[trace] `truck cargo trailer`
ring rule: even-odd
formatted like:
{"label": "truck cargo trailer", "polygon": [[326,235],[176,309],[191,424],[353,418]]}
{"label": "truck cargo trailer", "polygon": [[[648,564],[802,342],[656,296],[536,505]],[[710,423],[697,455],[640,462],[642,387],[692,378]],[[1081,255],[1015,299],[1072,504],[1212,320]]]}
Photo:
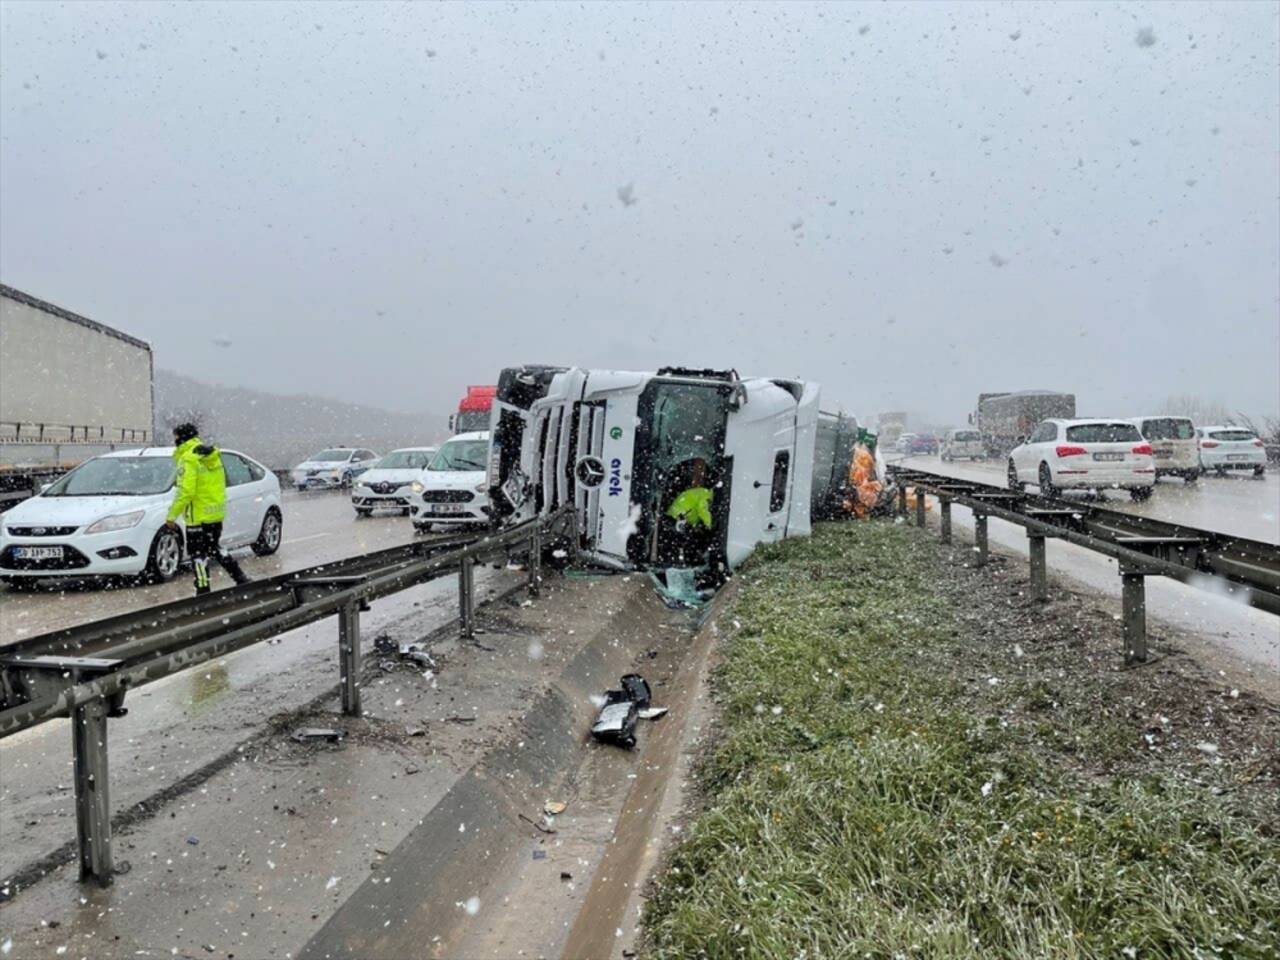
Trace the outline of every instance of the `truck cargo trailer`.
{"label": "truck cargo trailer", "polygon": [[1072,419],[1076,414],[1076,402],[1074,394],[1040,390],[1029,390],[1009,393],[980,394],[977,407],[970,420],[980,433],[988,456],[995,458],[1003,457],[1025,440],[1042,420],[1054,418]]}
{"label": "truck cargo trailer", "polygon": [[149,446],[153,438],[153,364],[151,347],[146,342],[8,286],[0,284],[0,509],[27,497],[81,461],[112,449]]}
{"label": "truck cargo trailer", "polygon": [[[812,503],[828,503],[829,484],[846,482],[848,466],[834,466],[840,451],[853,449],[848,437],[857,430],[852,418],[822,417],[823,431],[842,433],[822,443],[824,463],[815,492],[815,444],[820,424],[819,385],[796,380],[739,377],[737,372],[665,368],[653,373],[536,366],[503,369],[492,411],[489,477],[491,504],[500,523],[517,522],[570,505],[577,514],[581,549],[593,562],[617,568],[705,565],[723,570],[738,566],[758,544],[810,533]],[[684,548],[688,535],[668,513],[681,491],[700,484],[711,490],[711,523],[701,555],[693,560]]]}

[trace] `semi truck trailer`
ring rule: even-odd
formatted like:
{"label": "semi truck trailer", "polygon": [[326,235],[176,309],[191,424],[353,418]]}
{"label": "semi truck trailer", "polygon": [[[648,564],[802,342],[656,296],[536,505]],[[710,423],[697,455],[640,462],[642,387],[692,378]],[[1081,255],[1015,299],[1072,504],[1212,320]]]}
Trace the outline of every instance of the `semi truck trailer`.
{"label": "semi truck trailer", "polygon": [[988,457],[1003,457],[1025,440],[1042,420],[1053,418],[1072,419],[1076,414],[1076,402],[1074,394],[1040,390],[1028,390],[1016,392],[980,394],[976,409],[968,420],[980,433]]}
{"label": "semi truck trailer", "polygon": [[[758,544],[809,534],[814,506],[831,502],[830,485],[847,483],[848,465],[834,462],[845,453],[851,456],[857,422],[848,417],[819,415],[819,385],[793,379],[740,377],[735,371],[664,368],[651,373],[544,366],[504,368],[493,404],[488,482],[492,509],[499,524],[517,522],[570,507],[577,515],[580,549],[592,562],[619,569],[704,565],[724,571],[738,566]],[[669,514],[676,496],[692,485],[712,490],[703,557],[692,563],[680,547],[689,535]],[[815,477],[815,447],[822,451],[823,465]]]}
{"label": "semi truck trailer", "polygon": [[153,438],[153,359],[150,345],[140,339],[6,285],[0,284],[0,510],[28,497],[72,467],[90,457],[116,449],[149,445]]}

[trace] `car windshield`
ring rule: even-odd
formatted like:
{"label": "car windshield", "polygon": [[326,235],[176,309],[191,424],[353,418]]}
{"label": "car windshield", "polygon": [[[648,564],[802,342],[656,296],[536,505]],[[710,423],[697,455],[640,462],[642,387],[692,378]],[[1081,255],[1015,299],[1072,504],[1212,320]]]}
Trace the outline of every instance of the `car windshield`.
{"label": "car windshield", "polygon": [[54,497],[124,495],[137,496],[163,493],[172,487],[175,474],[175,464],[170,456],[151,456],[147,457],[103,457],[87,461],[51,485],[42,496]]}
{"label": "car windshield", "polygon": [[1213,431],[1208,435],[1213,439],[1223,441],[1250,441],[1256,438],[1256,434],[1252,431],[1245,429],[1227,430]]}
{"label": "car windshield", "polygon": [[432,457],[432,452],[427,450],[401,450],[392,452],[386,455],[377,462],[374,469],[422,469],[426,467]]}
{"label": "car windshield", "polygon": [[485,470],[487,466],[488,440],[454,440],[445,443],[436,454],[430,465],[432,471],[470,471]]}
{"label": "car windshield", "polygon": [[313,462],[345,462],[350,458],[351,450],[336,449],[323,451],[309,458]]}
{"label": "car windshield", "polygon": [[1194,427],[1190,420],[1182,418],[1157,418],[1143,421],[1142,434],[1147,440],[1185,440],[1194,438]]}
{"label": "car windshield", "polygon": [[1066,432],[1066,440],[1082,443],[1116,443],[1141,441],[1142,437],[1137,427],[1128,423],[1097,423],[1068,426]]}

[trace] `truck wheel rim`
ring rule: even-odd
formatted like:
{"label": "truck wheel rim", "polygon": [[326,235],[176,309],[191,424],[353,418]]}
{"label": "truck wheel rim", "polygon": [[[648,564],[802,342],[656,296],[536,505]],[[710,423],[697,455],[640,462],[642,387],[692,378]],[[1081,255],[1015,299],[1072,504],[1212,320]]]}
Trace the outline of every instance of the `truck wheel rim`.
{"label": "truck wheel rim", "polygon": [[264,521],[263,538],[265,543],[269,548],[274,549],[278,547],[281,535],[281,525],[279,520],[274,513],[269,513]]}
{"label": "truck wheel rim", "polygon": [[179,564],[179,548],[176,538],[169,534],[165,534],[161,538],[156,551],[156,563],[158,571],[166,578],[175,575]]}

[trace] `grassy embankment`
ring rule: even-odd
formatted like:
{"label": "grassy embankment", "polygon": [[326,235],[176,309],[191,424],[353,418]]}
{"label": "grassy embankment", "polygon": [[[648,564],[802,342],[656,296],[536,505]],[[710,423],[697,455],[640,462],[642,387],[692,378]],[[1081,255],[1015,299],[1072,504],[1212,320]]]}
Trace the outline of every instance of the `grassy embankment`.
{"label": "grassy embankment", "polygon": [[[977,573],[962,583],[943,573],[933,537],[902,525],[853,523],[821,527],[813,538],[762,550],[745,573],[740,596],[721,621],[732,629],[714,679],[720,731],[697,774],[703,804],[656,884],[645,916],[645,954],[654,957],[1270,957],[1280,956],[1280,844],[1272,808],[1235,795],[1203,745],[1198,767],[1153,746],[1123,712],[1104,717],[1072,692],[1097,689],[1103,667],[1065,649],[1016,651],[998,622],[956,616],[960,603],[984,589]],[[1142,698],[1142,671],[1113,674],[1108,697]]]}

